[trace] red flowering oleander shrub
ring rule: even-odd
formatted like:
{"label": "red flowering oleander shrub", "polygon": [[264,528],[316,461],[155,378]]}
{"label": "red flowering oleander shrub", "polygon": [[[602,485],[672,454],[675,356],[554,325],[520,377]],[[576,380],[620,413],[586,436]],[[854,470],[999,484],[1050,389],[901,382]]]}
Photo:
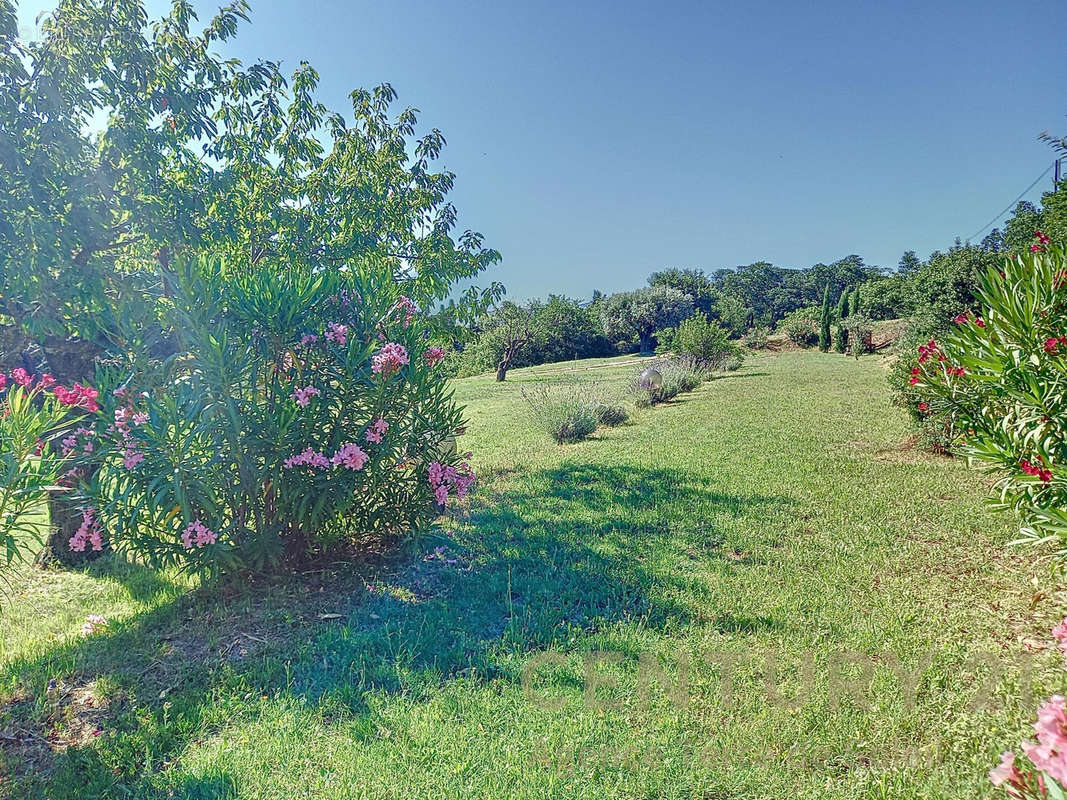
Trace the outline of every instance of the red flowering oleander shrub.
{"label": "red flowering oleander shrub", "polygon": [[431,520],[448,498],[464,497],[474,478],[464,458],[455,455],[454,438],[464,422],[438,367],[444,353],[429,344],[418,310],[387,272],[336,272],[309,274],[271,266],[237,277],[220,278],[226,271],[204,260],[186,262],[168,277],[166,306],[181,337],[179,352],[157,368],[140,367],[101,374],[100,412],[92,429],[78,430],[69,446],[96,467],[79,488],[87,500],[86,535],[102,530],[116,550],[133,552],[157,566],[176,564],[203,571],[263,568],[286,558],[403,535]]}
{"label": "red flowering oleander shrub", "polygon": [[998,504],[1014,509],[1023,519],[1022,538],[1034,542],[1056,542],[1058,559],[1067,557],[1067,290],[1067,253],[1062,248],[1046,249],[1039,238],[1031,252],[1005,260],[1002,270],[990,269],[980,278],[978,292],[981,314],[963,312],[955,319],[955,329],[939,340],[931,340],[919,346],[917,359],[909,372],[909,398],[916,414],[937,417],[951,432],[955,449],[997,476]]}

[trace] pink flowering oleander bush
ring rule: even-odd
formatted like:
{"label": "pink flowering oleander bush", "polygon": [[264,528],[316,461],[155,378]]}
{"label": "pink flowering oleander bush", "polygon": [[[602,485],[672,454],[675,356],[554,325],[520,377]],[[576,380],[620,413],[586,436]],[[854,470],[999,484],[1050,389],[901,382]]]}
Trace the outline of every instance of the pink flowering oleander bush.
{"label": "pink flowering oleander bush", "polygon": [[1067,558],[1067,315],[1067,252],[1060,248],[1046,249],[1039,238],[1031,252],[1007,259],[1000,270],[992,268],[979,278],[978,295],[982,307],[976,312],[961,310],[953,330],[942,338],[921,344],[908,378],[909,399],[917,415],[936,417],[954,449],[996,476],[997,504],[1014,510],[1022,517],[1022,541],[1054,544],[1058,561]]}
{"label": "pink flowering oleander bush", "polygon": [[[75,446],[88,447],[78,441],[81,432],[89,429],[77,426],[79,421],[97,410],[97,390],[81,384],[68,388],[60,385],[49,375],[32,375],[22,368],[15,368],[9,376],[0,372],[0,535],[3,541],[6,565],[26,559],[31,550],[43,544],[42,512],[50,493],[67,491],[62,484]],[[91,518],[87,523],[84,517],[78,544],[81,549],[102,550],[103,542]]]}
{"label": "pink flowering oleander bush", "polygon": [[86,529],[70,546],[81,547],[100,532],[117,551],[129,551],[157,566],[174,564],[205,571],[266,568],[280,561],[338,548],[352,550],[372,540],[402,536],[433,520],[443,503],[466,494],[474,477],[465,459],[442,446],[462,430],[463,418],[439,369],[440,353],[428,344],[428,332],[417,308],[391,274],[373,271],[298,273],[273,265],[237,277],[203,259],[182,263],[167,277],[167,309],[181,338],[179,352],[160,367],[110,371],[103,380],[96,426],[75,430],[65,443],[73,459],[91,459],[97,468],[77,489],[86,497]]}
{"label": "pink flowering oleander bush", "polygon": [[[1062,695],[1053,695],[1038,708],[1033,726],[1035,737],[1020,744],[1021,757],[1011,750],[1002,753],[998,764],[988,772],[990,782],[1016,800],[1036,800],[1064,798],[1067,794],[1067,702]],[[1051,631],[1062,654],[1067,658],[1067,618]]]}

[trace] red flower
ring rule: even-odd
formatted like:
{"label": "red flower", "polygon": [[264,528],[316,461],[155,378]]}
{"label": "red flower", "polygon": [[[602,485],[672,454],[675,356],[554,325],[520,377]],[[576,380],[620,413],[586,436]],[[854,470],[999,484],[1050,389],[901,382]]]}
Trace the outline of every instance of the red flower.
{"label": "red flower", "polygon": [[56,384],[56,380],[50,373],[43,373],[39,379],[39,387],[43,390],[45,390]]}
{"label": "red flower", "polygon": [[5,388],[7,381],[7,374],[0,372],[0,390],[3,390]]}
{"label": "red flower", "polygon": [[1043,461],[1039,457],[1038,462],[1042,466],[1038,466],[1025,459],[1020,460],[1020,468],[1026,474],[1037,478],[1043,483],[1049,483],[1052,479],[1052,474],[1050,470],[1043,465]]}
{"label": "red flower", "polygon": [[1033,253],[1041,252],[1043,249],[1040,245],[1036,244],[1032,244],[1030,247],[1030,251]]}
{"label": "red flower", "polygon": [[33,381],[33,375],[29,374],[23,367],[18,367],[12,370],[11,377],[16,383],[25,388],[28,388]]}
{"label": "red flower", "polygon": [[986,324],[980,317],[976,317],[974,321],[976,326],[980,328],[985,328]]}
{"label": "red flower", "polygon": [[1037,238],[1040,244],[1046,245],[1050,243],[1050,238],[1040,230],[1034,231],[1034,237]]}
{"label": "red flower", "polygon": [[91,412],[97,411],[100,407],[97,401],[99,392],[91,387],[75,382],[73,388],[69,389],[60,385],[55,386],[54,395],[61,404],[68,406],[82,408]]}
{"label": "red flower", "polygon": [[967,322],[969,318],[966,313],[961,313],[954,318],[953,322],[957,324],[962,324]]}
{"label": "red flower", "polygon": [[1059,339],[1055,337],[1051,337],[1046,340],[1043,345],[1044,349],[1047,354],[1051,354],[1055,353],[1059,345]]}
{"label": "red flower", "polygon": [[929,406],[927,402],[923,401],[918,404],[918,410],[925,412],[929,411]]}

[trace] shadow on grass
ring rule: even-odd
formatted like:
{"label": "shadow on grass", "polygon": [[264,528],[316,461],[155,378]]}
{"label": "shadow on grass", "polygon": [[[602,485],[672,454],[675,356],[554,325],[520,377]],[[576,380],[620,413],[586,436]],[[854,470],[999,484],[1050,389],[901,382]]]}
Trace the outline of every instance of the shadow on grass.
{"label": "shadow on grass", "polygon": [[174,785],[162,767],[200,736],[227,723],[234,697],[286,697],[318,708],[323,715],[370,716],[366,692],[403,693],[408,699],[428,699],[450,678],[517,683],[524,659],[541,648],[580,651],[592,636],[609,636],[615,626],[629,622],[657,631],[697,620],[720,632],[744,634],[782,627],[782,620],[740,616],[709,607],[693,571],[727,572],[751,566],[709,521],[723,515],[758,518],[790,501],[784,497],[724,495],[682,471],[618,466],[572,464],[513,478],[504,493],[480,497],[453,537],[427,536],[390,560],[333,575],[285,579],[237,591],[217,586],[180,599],[102,635],[65,644],[41,658],[8,664],[0,674],[3,687],[24,699],[0,711],[0,725],[13,720],[23,728],[36,726],[43,742],[51,721],[73,717],[57,687],[86,687],[101,683],[117,688],[110,715],[98,725],[108,735],[74,738],[63,753],[26,753],[51,797],[150,796],[175,791],[179,796],[226,797],[233,791],[230,779],[222,774],[195,786]]}

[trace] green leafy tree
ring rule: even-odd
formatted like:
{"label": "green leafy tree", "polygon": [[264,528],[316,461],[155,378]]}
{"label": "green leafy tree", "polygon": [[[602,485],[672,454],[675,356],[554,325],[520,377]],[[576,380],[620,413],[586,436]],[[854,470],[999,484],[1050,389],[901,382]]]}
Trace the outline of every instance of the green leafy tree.
{"label": "green leafy tree", "polygon": [[395,94],[389,85],[351,93],[351,119],[329,111],[314,98],[319,76],[309,64],[300,64],[288,81],[269,60],[247,66],[216,54],[215,49],[234,36],[248,9],[242,0],[225,7],[197,34],[190,4],[176,1],[170,15],[150,26],[142,2],[66,1],[42,21],[42,40],[28,44],[17,39],[14,8],[8,0],[0,0],[0,163],[0,321],[10,324],[15,352],[28,349],[60,380],[90,377],[93,359],[121,343],[137,348],[138,325],[151,327],[155,313],[149,301],[161,291],[155,261],[166,267],[177,254],[208,250],[228,256],[221,263],[238,274],[265,259],[294,270],[347,267],[366,262],[391,271],[415,300],[443,299],[457,280],[471,277],[500,258],[472,231],[455,234],[456,211],[447,198],[456,176],[432,168],[445,142],[439,130],[414,140],[416,113],[408,108],[389,118]]}
{"label": "green leafy tree", "polygon": [[[476,232],[456,230],[457,213],[449,198],[456,176],[435,166],[445,142],[437,129],[417,138],[415,110],[391,111],[396,95],[388,85],[352,92],[349,116],[329,111],[315,97],[319,76],[309,64],[301,64],[288,79],[272,61],[247,64],[217,54],[247,17],[247,3],[238,0],[226,6],[197,33],[191,4],[177,0],[167,16],[152,24],[139,0],[65,0],[41,21],[41,41],[26,43],[18,40],[14,4],[0,0],[0,340],[5,354],[67,382],[90,379],[100,357],[126,365],[175,353],[177,333],[158,305],[177,260],[207,251],[225,256],[213,263],[236,279],[265,264],[296,276],[325,271],[376,272],[422,307],[448,296],[456,281],[469,279],[499,259]],[[488,303],[499,296],[500,286],[469,290],[461,299]]]}
{"label": "green leafy tree", "polygon": [[1001,260],[1002,256],[973,245],[954,247],[945,253],[935,252],[921,269],[913,276],[908,285],[909,303],[917,325],[926,333],[935,333],[948,325],[955,316],[962,312],[975,307],[978,276]]}
{"label": "green leafy tree", "polygon": [[495,309],[482,336],[483,347],[487,347],[496,372],[496,381],[501,382],[506,380],[508,370],[512,367],[521,351],[534,338],[534,320],[529,310],[510,302],[503,302]]}
{"label": "green leafy tree", "polygon": [[1044,217],[1042,211],[1032,203],[1028,201],[1020,201],[1005,225],[1003,240],[1003,248],[1019,253],[1028,250],[1033,241],[1033,232],[1044,229]]}
{"label": "green leafy tree", "polygon": [[668,268],[651,274],[648,280],[649,287],[664,286],[676,289],[692,297],[696,310],[706,315],[710,313],[715,299],[715,291],[713,283],[701,269],[691,269]]}
{"label": "green leafy tree", "polygon": [[717,369],[728,360],[737,357],[740,353],[740,348],[730,340],[728,333],[717,323],[709,320],[703,314],[697,313],[681,322],[673,338],[673,344],[676,351],[681,355],[690,357],[703,367],[712,370]]}
{"label": "green leafy tree", "polygon": [[908,288],[906,280],[897,274],[869,281],[863,285],[864,310],[872,319],[879,320],[894,319],[905,316],[909,313],[908,297]]}
{"label": "green leafy tree", "polygon": [[546,303],[530,304],[533,317],[534,338],[522,352],[517,364],[529,365],[611,355],[611,346],[604,334],[598,314],[574,300],[558,295],[550,295]]}
{"label": "green leafy tree", "polygon": [[692,314],[694,309],[692,297],[675,288],[664,286],[655,286],[644,289],[611,295],[599,307],[605,334],[612,341],[639,339],[642,354],[650,354],[653,349],[653,335],[656,330],[674,326]]}
{"label": "green leafy tree", "polygon": [[897,266],[896,273],[906,278],[911,276],[920,269],[922,265],[921,261],[913,250],[907,250],[902,256]]}
{"label": "green leafy tree", "polygon": [[713,304],[713,314],[731,336],[735,338],[742,336],[748,327],[748,319],[750,315],[750,311],[743,301],[733,295],[723,292],[718,292]]}
{"label": "green leafy tree", "polygon": [[828,282],[824,289],[821,311],[819,335],[819,350],[825,353],[829,351],[831,339],[831,317],[830,286]]}

